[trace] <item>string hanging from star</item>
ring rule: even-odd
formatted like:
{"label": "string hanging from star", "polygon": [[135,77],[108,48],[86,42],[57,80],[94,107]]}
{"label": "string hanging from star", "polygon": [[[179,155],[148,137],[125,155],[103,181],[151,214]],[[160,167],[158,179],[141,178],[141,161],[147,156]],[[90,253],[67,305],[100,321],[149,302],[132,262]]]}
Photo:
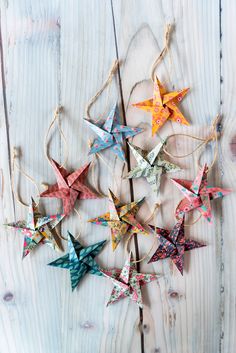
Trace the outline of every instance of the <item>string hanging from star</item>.
{"label": "string hanging from star", "polygon": [[[36,196],[38,198],[40,197],[40,193],[39,188],[34,178],[31,176],[16,163],[16,159],[20,157],[21,153],[20,149],[13,147],[12,151],[11,166],[11,184],[12,192],[14,196],[16,201],[22,206],[24,207],[28,207],[30,206],[30,202],[29,204],[25,203],[19,195],[17,191],[19,189],[15,188],[15,172],[17,169],[20,174],[21,174],[28,180],[32,183],[35,188],[37,193]],[[38,200],[37,204],[37,206],[39,202]]]}
{"label": "string hanging from star", "polygon": [[106,149],[110,149],[115,155],[123,161],[125,161],[125,154],[123,148],[124,140],[128,139],[131,137],[133,137],[142,131],[142,129],[135,127],[130,127],[123,124],[121,118],[119,111],[118,105],[116,102],[113,106],[103,122],[101,122],[101,117],[98,119],[92,119],[90,112],[91,108],[101,95],[104,91],[110,85],[115,74],[119,68],[119,61],[115,60],[112,66],[108,76],[106,80],[99,91],[92,97],[86,107],[86,114],[87,118],[85,120],[89,127],[96,133],[98,137],[92,142],[90,149],[89,154],[95,154]]}
{"label": "string hanging from star", "polygon": [[[166,143],[163,150],[166,154],[175,159],[179,159],[187,157],[193,154],[199,150],[199,154],[197,160],[198,173],[194,181],[190,181],[178,179],[171,179],[181,192],[184,194],[185,198],[179,202],[174,213],[177,219],[184,214],[196,209],[201,213],[198,218],[190,224],[185,224],[186,227],[194,224],[199,221],[202,216],[212,224],[211,200],[222,197],[229,194],[232,190],[209,186],[207,180],[209,172],[211,171],[218,157],[218,142],[220,135],[220,115],[218,114],[214,119],[211,126],[209,135],[205,138],[200,137],[188,134],[179,133],[168,136],[165,140]],[[191,151],[183,155],[173,155],[168,149],[168,143],[171,139],[176,137],[187,138],[199,141],[199,144]],[[213,142],[215,143],[213,157],[209,167],[206,163],[202,166],[200,162],[201,157],[208,144]]]}
{"label": "string hanging from star", "polygon": [[49,135],[55,123],[57,123],[57,127],[61,138],[64,144],[64,160],[62,164],[59,166],[63,167],[66,166],[68,159],[69,152],[67,140],[61,127],[60,117],[63,112],[63,108],[64,107],[60,106],[56,108],[54,112],[53,118],[49,126],[45,135],[44,142],[44,152],[45,156],[49,163],[51,163],[51,158],[48,151],[49,145],[48,147],[49,142],[48,141]]}
{"label": "string hanging from star", "polygon": [[[218,155],[218,141],[220,137],[221,133],[221,127],[220,118],[221,120],[220,114],[217,114],[215,118],[214,118],[210,127],[210,131],[209,135],[205,138],[198,136],[193,135],[184,133],[177,133],[169,135],[168,137],[164,139],[159,135],[160,139],[162,140],[164,144],[163,147],[163,151],[170,157],[174,159],[182,159],[194,154],[195,152],[199,151],[199,155],[197,161],[199,169],[201,167],[200,162],[200,158],[203,152],[206,148],[209,143],[215,142],[213,159],[208,169],[209,172],[213,167],[217,159]],[[168,148],[168,143],[169,143],[171,139],[175,138],[177,137],[181,137],[181,142],[183,137],[184,138],[188,138],[194,140],[199,141],[199,144],[191,151],[185,154],[181,155],[176,155],[169,151]]]}
{"label": "string hanging from star", "polygon": [[32,251],[40,245],[45,244],[49,245],[52,249],[58,251],[62,250],[62,246],[60,240],[60,234],[56,230],[56,226],[61,222],[65,215],[63,214],[47,215],[43,215],[39,210],[39,200],[37,204],[31,196],[31,202],[28,204],[22,201],[16,190],[14,183],[14,179],[15,169],[16,169],[34,185],[37,191],[37,197],[39,197],[39,189],[37,184],[35,180],[19,166],[16,163],[16,158],[18,158],[20,153],[18,149],[14,147],[12,154],[12,161],[11,182],[13,194],[15,198],[20,205],[28,208],[28,215],[26,220],[22,220],[9,223],[5,225],[16,230],[20,232],[24,236],[23,253],[23,259]]}
{"label": "string hanging from star", "polygon": [[[59,114],[63,111],[63,107],[58,107],[55,111],[53,119],[48,128],[45,138],[44,149],[46,157],[52,167],[56,177],[57,181],[54,185],[47,185],[47,189],[39,195],[42,197],[57,198],[62,199],[64,212],[67,217],[70,214],[72,210],[75,210],[75,204],[77,199],[95,199],[101,196],[92,191],[89,186],[86,185],[85,181],[87,177],[89,171],[90,163],[86,164],[74,171],[70,172],[65,167],[68,157],[67,141],[63,132],[60,126],[59,120]],[[48,151],[48,139],[49,133],[52,128],[56,122],[61,136],[62,137],[66,147],[66,157],[62,165],[61,165],[49,156]],[[77,210],[75,212],[79,214]]]}
{"label": "string hanging from star", "polygon": [[169,92],[167,90],[155,74],[156,69],[159,64],[164,58],[166,54],[169,50],[170,34],[173,27],[169,24],[167,24],[165,32],[165,40],[164,47],[158,57],[155,61],[152,66],[151,73],[151,79],[153,83],[154,87],[153,97],[144,101],[132,104],[134,106],[140,109],[152,114],[152,136],[169,120],[185,125],[189,125],[189,123],[183,114],[178,107],[178,105],[183,99],[188,92],[189,88],[185,88],[177,91]]}

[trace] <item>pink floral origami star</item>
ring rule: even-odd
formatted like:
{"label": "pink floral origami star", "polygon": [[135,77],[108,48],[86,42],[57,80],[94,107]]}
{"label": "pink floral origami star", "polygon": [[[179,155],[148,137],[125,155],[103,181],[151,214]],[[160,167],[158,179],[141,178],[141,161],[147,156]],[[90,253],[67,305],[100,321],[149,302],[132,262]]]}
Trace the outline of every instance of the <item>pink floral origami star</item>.
{"label": "pink floral origami star", "polygon": [[176,217],[184,213],[186,213],[196,209],[200,212],[202,216],[212,223],[211,200],[223,197],[231,192],[231,190],[222,188],[209,186],[207,182],[207,176],[208,168],[206,164],[199,170],[196,178],[193,182],[185,180],[177,179],[171,179],[174,183],[184,195],[185,197],[178,205],[176,209]]}
{"label": "pink floral origami star", "polygon": [[107,306],[121,299],[128,297],[134,301],[142,308],[143,304],[142,296],[141,287],[149,282],[157,280],[160,276],[153,274],[148,274],[138,273],[134,264],[131,259],[132,254],[129,254],[129,257],[126,262],[122,270],[120,269],[104,270],[100,270],[104,275],[112,280],[114,286],[109,300]]}

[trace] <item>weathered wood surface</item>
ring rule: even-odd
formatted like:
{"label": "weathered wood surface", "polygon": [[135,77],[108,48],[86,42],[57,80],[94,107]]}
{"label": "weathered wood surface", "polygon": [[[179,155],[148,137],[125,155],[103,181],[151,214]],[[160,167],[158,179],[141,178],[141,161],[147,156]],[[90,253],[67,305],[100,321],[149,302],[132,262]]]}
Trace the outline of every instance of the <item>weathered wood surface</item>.
{"label": "weathered wood surface", "polygon": [[[127,125],[144,127],[145,132],[134,139],[136,145],[151,148],[159,139],[150,137],[150,115],[132,108],[131,104],[151,96],[150,66],[162,47],[164,26],[167,22],[176,23],[170,46],[172,62],[170,67],[167,57],[158,69],[158,74],[170,89],[190,86],[191,90],[181,106],[191,123],[188,128],[168,123],[161,131],[161,136],[181,132],[206,136],[213,118],[219,111],[222,115],[223,136],[221,140],[218,161],[210,177],[212,183],[234,188],[236,178],[235,159],[236,128],[234,123],[236,86],[235,82],[236,60],[234,48],[236,4],[229,0],[214,1],[128,0],[52,1],[6,0],[1,2],[1,74],[0,137],[1,149],[0,170],[1,191],[0,204],[0,224],[25,217],[27,210],[18,204],[12,194],[10,178],[10,159],[13,146],[22,147],[21,166],[39,182],[54,182],[54,176],[43,152],[44,136],[56,106],[60,104],[66,108],[62,118],[62,127],[69,143],[68,168],[74,168],[87,161],[88,143],[91,133],[83,124],[86,102],[100,87],[117,55],[122,62],[120,80],[114,79],[109,94],[105,91],[94,107],[91,114],[97,118],[117,101],[124,104]],[[0,353],[93,353],[145,352],[150,353],[232,353],[235,346],[235,261],[236,246],[234,231],[236,227],[234,213],[235,194],[213,204],[214,223],[211,227],[202,220],[186,230],[187,235],[207,243],[206,248],[193,251],[185,256],[185,271],[182,278],[168,259],[152,266],[142,262],[140,266],[142,271],[164,274],[158,283],[152,283],[143,289],[146,306],[143,311],[143,323],[139,326],[139,311],[135,304],[125,300],[107,308],[105,305],[112,287],[108,280],[93,276],[87,277],[77,291],[71,294],[68,272],[47,267],[46,264],[58,256],[47,247],[42,247],[34,255],[21,262],[22,236],[1,226],[0,253],[0,331]],[[139,218],[146,221],[157,201],[163,204],[153,223],[170,229],[174,224],[173,211],[181,196],[168,179],[164,179],[160,196],[154,199],[146,182],[141,179],[133,183],[134,197],[147,196],[146,201]],[[86,245],[109,237],[109,229],[86,224],[86,220],[106,210],[108,205],[106,199],[80,202],[79,208],[81,219],[75,214],[62,223],[62,234],[66,235],[67,228],[76,235],[81,232],[80,240]],[[114,158],[112,154],[105,152],[104,157],[113,170],[117,182],[103,164],[99,163],[99,175],[102,191],[111,187],[124,202],[130,200],[130,184],[122,178],[122,163]],[[122,244],[113,254],[109,243],[99,257],[100,264],[106,267],[123,266],[126,255]],[[193,179],[197,171],[195,158],[189,157],[178,161],[183,170],[174,176]],[[55,128],[49,153],[57,160],[63,160],[63,145]],[[36,190],[23,178],[16,178],[22,198],[27,202]],[[193,141],[185,139],[176,141],[172,152],[186,153],[192,149]],[[138,237],[140,257],[144,255],[152,245],[152,238]],[[58,210],[59,203],[44,201],[43,206],[50,212]],[[213,153],[210,147],[202,157],[211,160]]]}

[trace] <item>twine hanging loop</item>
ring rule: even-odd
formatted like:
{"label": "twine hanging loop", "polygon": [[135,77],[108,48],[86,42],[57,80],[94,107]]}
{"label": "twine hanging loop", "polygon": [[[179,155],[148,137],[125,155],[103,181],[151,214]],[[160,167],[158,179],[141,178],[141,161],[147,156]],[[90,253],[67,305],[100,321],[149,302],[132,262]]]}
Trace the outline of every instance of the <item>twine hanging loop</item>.
{"label": "twine hanging loop", "polygon": [[60,115],[63,111],[63,107],[62,106],[58,106],[60,107],[57,107],[54,113],[53,118],[47,130],[44,140],[44,150],[45,156],[49,163],[51,164],[51,159],[49,155],[48,148],[48,140],[49,134],[52,128],[57,121],[58,132],[59,131],[61,139],[63,140],[65,148],[65,154],[64,161],[61,165],[61,167],[64,167],[66,165],[68,158],[68,145],[67,140],[61,128],[60,122],[59,119]]}
{"label": "twine hanging loop", "polygon": [[106,80],[98,91],[89,101],[86,107],[86,115],[88,119],[88,120],[92,120],[92,118],[90,114],[90,111],[92,107],[97,100],[105,89],[109,86],[119,66],[119,60],[115,60],[113,63]]}
{"label": "twine hanging loop", "polygon": [[155,77],[155,72],[157,67],[164,58],[167,52],[168,54],[169,50],[169,47],[171,31],[173,30],[173,25],[171,24],[167,24],[165,28],[164,41],[164,47],[159,55],[154,62],[151,68],[151,79],[154,83]]}
{"label": "twine hanging loop", "polygon": [[[39,198],[40,193],[39,188],[34,178],[32,177],[28,174],[17,164],[16,163],[16,159],[20,157],[20,151],[18,148],[14,147],[13,148],[12,152],[11,167],[11,185],[13,194],[16,200],[20,205],[25,207],[29,207],[30,205],[22,201],[21,197],[19,196],[17,191],[16,190],[14,185],[14,181],[15,169],[17,169],[20,174],[21,174],[27,179],[34,185],[37,192],[36,198],[37,197]],[[38,200],[37,204],[37,206],[39,202]]]}
{"label": "twine hanging loop", "polygon": [[[219,113],[214,119],[211,126],[211,132],[208,137],[204,138],[188,134],[180,133],[169,135],[166,139],[165,145],[163,147],[163,151],[170,157],[175,159],[175,158],[179,159],[189,157],[187,156],[193,155],[196,151],[200,150],[197,162],[199,168],[200,167],[201,169],[200,162],[200,158],[204,148],[211,142],[214,141],[215,143],[214,152],[214,156],[211,164],[208,168],[208,172],[212,169],[214,164],[215,164],[218,154],[218,141],[219,135],[218,126],[220,118],[220,117]],[[186,154],[182,155],[175,155],[168,151],[167,148],[167,144],[170,139],[177,136],[184,137],[196,140],[201,142],[192,150],[192,151]]]}

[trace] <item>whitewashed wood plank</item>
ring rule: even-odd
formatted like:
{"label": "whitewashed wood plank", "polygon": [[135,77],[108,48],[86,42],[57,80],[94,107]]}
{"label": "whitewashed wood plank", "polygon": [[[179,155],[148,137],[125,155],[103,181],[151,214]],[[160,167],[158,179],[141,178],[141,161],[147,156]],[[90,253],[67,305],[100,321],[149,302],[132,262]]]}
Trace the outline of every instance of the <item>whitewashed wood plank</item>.
{"label": "whitewashed wood plank", "polygon": [[[1,15],[3,30],[4,69],[6,77],[6,88],[7,108],[9,123],[10,149],[14,146],[21,147],[22,154],[21,165],[27,172],[39,182],[43,179],[52,182],[54,178],[43,153],[43,145],[44,135],[53,111],[58,103],[59,53],[58,49],[59,37],[59,28],[57,22],[59,14],[58,2],[46,5],[46,1],[33,5],[30,1],[15,2],[10,0],[2,9]],[[6,288],[14,295],[11,301],[2,303],[3,311],[1,318],[1,330],[7,334],[1,336],[1,350],[15,352],[59,352],[61,344],[60,323],[60,293],[61,283],[55,279],[53,274],[46,265],[53,257],[52,251],[46,247],[41,248],[31,257],[21,260],[23,240],[22,236],[9,230],[4,230],[3,245],[0,250],[4,251],[1,271]],[[20,193],[25,202],[29,202],[30,196],[35,196],[35,190],[25,179],[20,178]],[[14,221],[9,187],[4,196],[4,202],[7,206],[5,210],[5,222]],[[16,219],[22,219],[26,216],[27,210],[16,203]],[[60,159],[59,142],[58,138],[54,143],[54,157]]]}
{"label": "whitewashed wood plank", "polygon": [[[171,82],[168,82],[168,57],[158,70],[159,77],[168,84],[169,89],[190,86],[191,90],[181,107],[193,125],[189,128],[168,124],[161,131],[161,136],[179,132],[203,135],[207,133],[207,126],[218,111],[220,98],[219,75],[219,18],[218,5],[211,1],[207,3],[199,2],[164,1],[162,2],[150,1],[144,6],[142,1],[119,1],[113,0],[118,40],[119,57],[125,61],[122,70],[122,85],[128,123],[139,124],[146,127],[147,131],[134,139],[134,143],[142,147],[151,148],[157,142],[157,138],[150,139],[150,116],[131,107],[131,103],[137,102],[151,96],[152,88],[149,78],[151,65],[163,46],[163,34],[165,23],[175,22],[176,28],[171,40],[172,67]],[[221,231],[220,222],[216,213],[214,218],[215,224],[211,227],[202,220],[192,228],[186,230],[186,234],[208,244],[207,248],[193,251],[185,257],[185,271],[183,279],[168,260],[153,266],[142,264],[141,269],[148,272],[156,270],[164,273],[165,277],[157,284],[151,284],[144,291],[148,306],[144,311],[145,352],[208,352],[217,351],[220,332],[220,260],[218,256],[221,250],[219,235]],[[151,213],[154,203],[161,200],[163,203],[161,211],[157,217],[158,224],[170,229],[174,224],[173,211],[181,196],[167,180],[162,185],[166,189],[157,200],[153,197],[145,181],[139,180],[134,183],[136,197],[147,195],[147,204],[143,211],[143,220]],[[174,177],[193,178],[197,171],[192,158],[178,161],[184,170]],[[176,145],[178,154],[185,154],[193,148],[193,141],[178,141]],[[152,242],[139,239],[142,256],[150,247]],[[217,206],[213,206],[215,212]]]}
{"label": "whitewashed wood plank", "polygon": [[223,134],[220,154],[221,182],[226,186],[232,188],[234,192],[223,201],[222,222],[222,231],[220,235],[222,243],[221,272],[222,279],[221,292],[221,334],[219,343],[221,351],[226,353],[234,350],[235,344],[235,335],[234,335],[236,324],[235,320],[236,316],[235,303],[236,299],[235,292],[236,287],[235,274],[235,268],[236,264],[235,259],[236,250],[235,241],[235,229],[236,225],[235,216],[235,204],[236,200],[235,189],[236,172],[235,167],[235,157],[236,153],[235,144],[235,137],[236,133],[235,122],[235,108],[234,99],[236,90],[235,75],[235,67],[236,69],[235,58],[236,54],[232,44],[236,35],[236,30],[233,19],[236,13],[236,7],[234,2],[230,1],[221,1],[221,45],[222,54],[221,65],[221,90],[222,110],[223,118],[222,122]]}
{"label": "whitewashed wood plank", "polygon": [[16,339],[19,338],[19,329],[15,328],[15,339],[12,339],[12,329],[14,326],[15,298],[13,289],[14,287],[13,274],[10,257],[13,253],[13,244],[14,238],[10,239],[8,238],[3,225],[6,221],[8,214],[14,215],[14,204],[12,198],[10,183],[10,175],[9,160],[10,158],[8,150],[9,147],[8,142],[8,132],[7,128],[8,124],[8,117],[6,109],[6,98],[4,94],[5,80],[4,72],[2,72],[3,62],[3,56],[1,51],[1,72],[0,95],[0,117],[1,121],[0,136],[1,146],[0,144],[1,151],[4,151],[0,162],[1,186],[0,206],[1,210],[0,214],[1,224],[0,228],[1,232],[1,240],[0,253],[1,259],[5,259],[4,264],[0,269],[1,276],[0,287],[1,289],[0,316],[2,335],[1,345],[2,349],[5,349],[10,352],[17,352],[17,346]]}
{"label": "whitewashed wood plank", "polygon": [[[57,105],[58,57],[57,45],[58,37],[58,27],[56,23],[58,6],[56,2],[44,11],[42,3],[32,8],[31,3],[26,1],[21,3],[9,2],[2,15],[2,19],[4,34],[4,57],[6,80],[7,105],[9,120],[10,147],[20,146],[23,154],[21,161],[23,167],[39,182],[43,175],[49,181],[50,170],[43,156],[43,136],[53,109]],[[8,275],[6,269],[10,268],[9,273],[11,288],[13,295],[12,305],[8,305],[8,315],[3,315],[3,326],[7,321],[7,317],[11,318],[11,325],[6,328],[7,333],[6,340],[2,342],[1,348],[6,351],[6,344],[14,344],[15,352],[35,351],[42,352],[59,351],[60,337],[56,340],[52,339],[58,330],[59,314],[58,308],[60,307],[58,293],[59,285],[54,287],[54,296],[49,296],[49,283],[53,283],[52,274],[47,272],[46,264],[52,255],[49,249],[40,249],[32,259],[27,258],[23,263],[21,259],[23,238],[18,234],[4,230],[8,240],[7,246],[8,250],[5,254],[6,261],[3,268]],[[21,195],[24,195],[24,199],[27,203],[32,193],[35,197],[35,191],[27,181],[21,179]],[[16,204],[16,220],[26,216],[26,210]],[[6,221],[13,221],[13,214],[9,212],[6,216]],[[5,203],[11,202],[8,195],[5,195]],[[50,315],[52,311],[54,315]]]}
{"label": "whitewashed wood plank", "polygon": [[[115,55],[113,28],[110,3],[92,1],[88,6],[86,1],[78,2],[46,4],[44,1],[33,7],[31,1],[25,1],[20,4],[12,1],[4,9],[4,47],[5,71],[7,75],[7,91],[11,146],[21,146],[23,151],[22,166],[39,182],[43,181],[52,182],[55,178],[43,155],[43,145],[44,135],[53,111],[59,103],[66,107],[62,125],[69,142],[69,168],[75,168],[87,160],[87,142],[92,133],[84,126],[83,120],[86,102],[97,90],[105,78]],[[35,255],[21,263],[21,255],[22,239],[8,231],[6,235],[14,240],[10,259],[14,278],[14,287],[11,291],[15,294],[14,319],[12,326],[4,324],[5,310],[2,322],[3,328],[8,333],[1,347],[7,348],[10,341],[17,352],[33,351],[38,352],[71,352],[84,351],[119,352],[129,348],[138,352],[140,348],[140,336],[137,328],[139,312],[136,306],[127,301],[107,309],[105,305],[113,286],[104,279],[91,276],[85,280],[79,290],[71,294],[68,272],[46,267],[47,263],[58,256],[47,249],[40,249]],[[109,230],[87,224],[85,220],[106,210],[108,205],[105,200],[80,203],[81,220],[72,216],[63,226],[64,237],[68,228],[76,235],[81,232],[81,241],[86,245],[102,239],[109,238]],[[125,259],[122,245],[114,257],[109,243],[106,250],[99,259],[104,267],[120,267]],[[58,160],[62,159],[63,150],[58,135],[54,134],[54,142],[51,149],[51,155]],[[100,176],[104,191],[108,186],[112,186],[113,178],[102,164]],[[105,153],[105,157],[119,180],[122,164],[114,159],[109,153]],[[26,201],[34,190],[23,180],[20,190]],[[104,110],[106,92],[94,109],[94,116]],[[113,84],[109,101],[109,109],[118,98],[117,90]],[[16,218],[25,216],[26,211],[17,205]],[[123,187],[124,202],[128,200],[129,195]],[[43,201],[49,211],[53,202]],[[13,219],[10,213],[8,221]],[[58,208],[56,201],[53,207]],[[119,186],[117,190],[119,197]]]}
{"label": "whitewashed wood plank", "polygon": [[[11,147],[21,145],[23,152],[22,164],[38,181],[55,180],[51,170],[43,156],[43,136],[54,108],[60,101],[66,110],[63,126],[71,144],[68,165],[75,168],[79,164],[86,161],[85,146],[91,133],[83,128],[82,121],[86,101],[100,86],[106,75],[115,54],[109,4],[92,2],[88,6],[83,3],[42,3],[32,7],[30,1],[24,1],[19,4],[12,1],[3,8],[2,20],[4,39],[4,54]],[[49,249],[41,249],[25,264],[21,264],[20,256],[22,244],[20,237],[4,230],[0,247],[5,266],[0,266],[3,280],[1,310],[1,349],[13,352],[24,352],[32,349],[37,352],[57,352],[78,351],[78,347],[85,352],[97,349],[101,352],[137,351],[139,347],[138,312],[133,304],[126,301],[108,309],[104,308],[105,299],[109,296],[111,286],[107,283],[97,296],[96,291],[102,287],[100,279],[86,280],[75,295],[68,292],[69,279],[66,273],[47,268],[45,264],[53,258]],[[229,303],[235,303],[233,272],[234,264],[233,219],[232,215],[233,195],[223,201],[223,219],[221,218],[220,203],[215,206],[215,226],[211,229],[202,221],[191,229],[191,237],[208,242],[208,248],[193,252],[185,258],[188,271],[182,280],[174,269],[167,262],[150,267],[167,275],[158,285],[152,284],[143,291],[148,305],[144,312],[145,351],[205,352],[232,351],[234,345],[233,328],[235,324],[235,313]],[[151,118],[127,106],[132,85],[144,78],[148,78],[150,64],[161,47],[164,22],[176,20],[176,29],[171,47],[173,60],[172,83],[178,88],[189,84],[191,92],[182,105],[195,126],[185,129],[172,125],[163,130],[162,135],[175,131],[190,131],[197,134],[205,134],[207,125],[219,107],[220,95],[218,6],[211,0],[207,5],[200,2],[149,2],[149,8],[145,8],[142,2],[114,2],[114,8],[118,38],[119,57],[126,59],[122,75],[123,90],[129,125],[140,123],[147,128]],[[233,66],[233,55],[229,50],[232,36],[229,18],[236,13],[230,1],[224,1],[223,5],[223,30],[223,75],[224,83],[221,88],[223,99],[224,133],[220,166],[229,173],[215,174],[214,182],[222,182],[227,186],[231,186],[235,179],[233,164],[234,158],[229,152],[234,148],[233,112],[231,103],[234,89],[232,75],[228,75],[228,68]],[[88,244],[109,235],[109,231],[85,224],[88,215],[95,216],[108,207],[105,201],[97,201],[91,206],[89,202],[81,203],[82,222],[73,217],[64,225],[63,234],[69,228],[76,233],[81,230],[83,243]],[[172,199],[175,190],[167,180],[164,185],[166,189],[161,198],[166,200],[158,217],[159,224],[171,227],[173,223],[172,213],[180,195]],[[12,220],[14,216],[9,179],[7,155],[0,165],[4,172],[4,192],[1,204],[3,222]],[[122,265],[125,255],[121,246],[114,259],[110,247],[98,258],[104,266]],[[145,183],[139,181],[135,186],[135,197],[146,192],[148,196],[147,206],[143,208],[142,218],[146,219],[155,201]],[[135,102],[151,94],[150,82],[145,82],[133,91],[130,102]],[[193,160],[181,161],[181,166],[189,169],[180,173],[181,177],[193,178],[195,173]],[[135,139],[135,143],[149,147],[155,144],[155,140],[150,141],[148,131]],[[62,147],[56,135],[51,153],[58,159],[62,158]],[[21,179],[21,191],[28,199],[34,189]],[[99,114],[106,104],[105,94],[94,108],[94,114]],[[164,80],[168,80],[168,66],[166,62],[158,71]],[[183,146],[177,144],[179,154],[190,150],[192,144],[189,140]],[[129,200],[127,183],[123,182],[121,193],[124,200]],[[7,147],[4,122],[1,126],[1,143]],[[111,179],[102,165],[104,175],[103,190],[109,184]],[[16,218],[23,217],[26,210],[16,206]],[[149,248],[151,241],[140,242],[143,254]],[[119,179],[121,171],[121,163],[115,161],[114,168]],[[48,300],[42,302],[38,297],[38,288]],[[117,96],[116,87],[112,87],[111,99]],[[105,157],[111,164],[112,156],[105,152]],[[223,257],[221,250],[221,237],[224,236]],[[29,127],[22,136],[22,126]],[[142,265],[142,269],[148,271],[150,266]]]}
{"label": "whitewashed wood plank", "polygon": [[[106,78],[111,65],[115,58],[115,50],[113,28],[110,3],[105,1],[99,2],[93,1],[89,3],[85,1],[79,2],[75,1],[69,5],[65,2],[61,9],[61,75],[62,98],[63,104],[67,107],[70,118],[64,124],[65,132],[70,142],[70,150],[69,161],[73,167],[88,160],[88,139],[94,136],[84,123],[86,103],[96,92]],[[93,277],[87,279],[75,294],[71,295],[68,290],[63,292],[63,300],[67,304],[63,309],[63,324],[64,340],[62,348],[62,352],[75,351],[79,345],[83,352],[99,351],[104,352],[120,352],[136,343],[135,349],[138,353],[140,340],[136,324],[139,314],[138,309],[127,301],[107,308],[105,306],[112,288],[111,283],[105,279]],[[76,217],[71,217],[63,227],[82,232],[81,238],[87,245],[106,238],[110,239],[110,230],[86,223],[87,219],[97,216],[108,209],[108,204],[106,200],[82,202],[80,209],[82,220],[80,225]],[[97,176],[105,193],[108,187],[112,187],[125,202],[129,197],[124,198],[120,193],[119,186],[122,182],[118,180],[122,167],[122,163],[116,160],[110,151],[104,151],[103,157],[114,171],[118,186],[114,185],[113,176],[104,164],[99,164],[100,172]],[[109,97],[108,93],[109,90],[105,91],[92,110],[91,115],[97,118],[105,115],[116,101],[119,100],[118,90],[116,86],[117,80],[116,77],[112,83]],[[125,258],[122,244],[113,255],[110,242],[99,258],[100,263],[107,267],[122,267]],[[125,187],[122,193],[127,194]],[[72,330],[65,330],[69,326]]]}

